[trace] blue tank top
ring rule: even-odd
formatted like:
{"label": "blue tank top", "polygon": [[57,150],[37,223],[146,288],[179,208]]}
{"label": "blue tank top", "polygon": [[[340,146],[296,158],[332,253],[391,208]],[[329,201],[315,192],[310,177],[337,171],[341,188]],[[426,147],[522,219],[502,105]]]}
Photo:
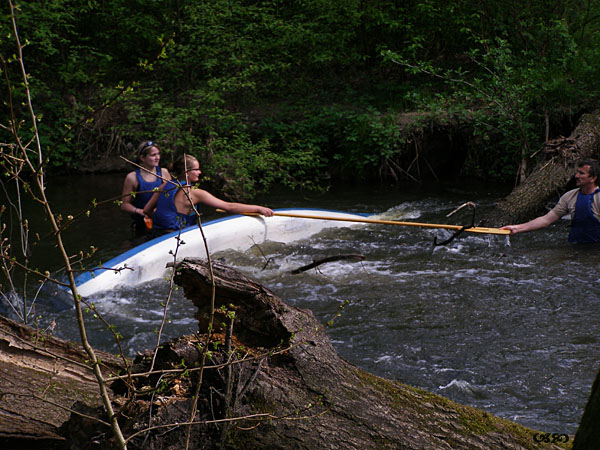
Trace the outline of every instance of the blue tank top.
{"label": "blue tank top", "polygon": [[[177,212],[176,207],[174,202],[176,194],[180,188],[178,185],[177,187],[170,183],[169,182],[158,198],[156,210],[152,218],[153,224],[153,229],[162,230],[174,230],[197,224],[197,216],[193,211],[191,214],[187,215]],[[186,185],[186,181],[179,181],[180,186]]]}
{"label": "blue tank top", "polygon": [[156,167],[157,179],[152,182],[146,182],[141,175],[141,171],[138,167],[135,171],[138,182],[138,186],[137,191],[132,203],[136,208],[143,209],[153,195],[153,192],[141,192],[144,191],[150,191],[161,186],[163,182],[160,177],[162,175],[162,171],[160,167]]}
{"label": "blue tank top", "polygon": [[593,215],[592,208],[592,204],[594,196],[600,193],[600,189],[590,194],[583,194],[578,191],[576,202],[575,210],[572,221],[572,228],[569,235],[569,243],[589,243],[600,242],[600,221]]}

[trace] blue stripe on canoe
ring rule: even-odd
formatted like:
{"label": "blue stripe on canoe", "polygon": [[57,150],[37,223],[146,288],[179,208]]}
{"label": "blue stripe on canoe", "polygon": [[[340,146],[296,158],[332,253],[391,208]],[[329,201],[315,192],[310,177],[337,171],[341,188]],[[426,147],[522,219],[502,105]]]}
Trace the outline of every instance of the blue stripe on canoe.
{"label": "blue stripe on canoe", "polygon": [[[178,235],[179,231],[175,231],[158,237],[137,246],[115,257],[103,264],[106,267],[116,267],[120,264],[134,255],[165,240],[169,239]],[[346,214],[351,214],[366,217],[370,214],[362,213],[350,213],[342,211],[331,210],[310,208],[285,208],[273,210],[275,212],[298,211],[316,211]],[[75,284],[78,286],[86,282],[109,269],[93,269],[80,275],[75,278]],[[233,219],[243,217],[243,215],[233,215],[203,223],[202,226],[206,226]],[[196,224],[182,229],[181,234],[186,233],[198,228]]]}

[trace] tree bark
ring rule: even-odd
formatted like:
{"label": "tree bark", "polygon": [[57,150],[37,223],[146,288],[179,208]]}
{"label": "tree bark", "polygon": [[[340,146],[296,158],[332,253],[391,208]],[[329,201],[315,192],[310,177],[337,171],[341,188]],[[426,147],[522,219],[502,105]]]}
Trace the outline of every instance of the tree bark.
{"label": "tree bark", "polygon": [[573,444],[572,450],[584,450],[598,448],[600,441],[600,371],[599,371],[593,384],[590,396],[587,403],[578,429]]}
{"label": "tree bark", "polygon": [[[234,361],[230,368],[206,369],[196,420],[199,424],[192,428],[190,448],[249,448],[294,449],[335,448],[472,449],[502,448],[507,449],[560,448],[552,444],[535,442],[533,430],[419,389],[381,378],[360,370],[337,355],[322,326],[311,312],[286,305],[269,290],[231,269],[216,263],[212,267],[215,278],[217,315],[214,340],[210,347],[212,365]],[[186,259],[178,264],[176,281],[198,308],[197,319],[203,328],[207,322],[212,287],[208,264],[203,260]],[[199,359],[198,345],[202,345],[204,337],[187,337],[164,346],[159,357],[161,368],[167,368],[184,363],[186,367],[194,367]],[[162,400],[151,416],[153,427],[186,420],[191,401],[188,394]],[[185,438],[185,427],[171,430],[166,439],[162,428],[145,435],[143,444],[146,449],[180,448]],[[184,392],[194,392],[185,384],[194,382],[192,377],[179,377],[175,383]],[[134,419],[137,429],[148,422],[148,410]],[[205,421],[225,418],[242,418],[231,423],[209,424]],[[145,370],[150,355],[136,361],[137,370]],[[230,333],[234,351],[227,351]],[[234,324],[227,321],[235,311]],[[141,438],[134,445],[141,445]]]}
{"label": "tree bark", "polygon": [[488,226],[498,226],[528,221],[545,212],[544,208],[550,200],[557,201],[560,195],[565,192],[576,170],[578,161],[584,158],[600,158],[600,109],[592,113],[583,115],[578,125],[569,138],[555,139],[546,143],[541,151],[541,159],[536,165],[525,181],[518,186],[504,199],[497,204],[495,209],[485,217],[482,223]]}
{"label": "tree bark", "polygon": [[[83,349],[42,332],[0,316],[0,442],[34,441],[42,448],[52,448],[65,440],[59,429],[71,416],[70,408],[77,402],[94,408],[102,405],[96,380],[90,367],[85,363],[87,356]],[[112,355],[98,352],[102,359],[104,372],[108,374],[123,370],[124,363]]]}
{"label": "tree bark", "polygon": [[[209,345],[209,366],[204,368],[194,423],[190,429],[189,448],[239,448],[302,449],[328,448],[453,449],[560,449],[559,445],[537,441],[535,431],[515,423],[410,386],[381,378],[360,370],[337,355],[322,326],[311,312],[287,305],[269,290],[229,267],[214,263],[212,270],[214,274],[217,312]],[[83,352],[53,338],[46,338],[42,343],[30,329],[5,321],[1,330],[2,384],[0,432],[5,436],[25,435],[31,439],[44,436],[61,442],[62,448],[111,449],[110,428],[94,422],[93,417],[103,418],[95,382],[90,371],[81,364]],[[125,400],[117,395],[126,393],[118,383],[113,384],[122,430],[130,448],[159,449],[185,449],[189,419],[198,380],[200,356],[208,339],[205,333],[172,340],[160,347],[152,374],[146,374],[153,358],[150,351],[136,358],[132,370],[141,375],[135,379],[135,396]],[[176,281],[198,308],[196,316],[202,329],[206,330],[212,289],[211,275],[206,260],[186,259],[176,265]],[[72,413],[41,400],[39,396],[69,408],[78,399],[77,410],[87,415]],[[19,416],[20,422],[11,417],[11,425],[3,420],[10,416]],[[109,355],[101,355],[105,364]]]}

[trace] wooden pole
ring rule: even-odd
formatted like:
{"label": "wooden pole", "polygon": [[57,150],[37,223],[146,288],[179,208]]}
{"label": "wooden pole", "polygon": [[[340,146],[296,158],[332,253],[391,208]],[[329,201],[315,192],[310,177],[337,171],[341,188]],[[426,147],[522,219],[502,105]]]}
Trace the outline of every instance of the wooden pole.
{"label": "wooden pole", "polygon": [[[298,218],[340,221],[363,223],[379,224],[403,226],[408,226],[428,228],[437,228],[453,230],[457,231],[462,229],[463,227],[459,225],[441,224],[411,222],[363,218],[336,217],[334,216],[319,216],[304,214],[278,212],[274,212],[274,216],[278,216]],[[486,234],[509,235],[511,231],[497,228],[479,227],[470,227],[463,230],[467,232]],[[255,216],[261,216],[257,213],[245,213],[242,215]],[[225,212],[225,211],[217,209],[218,212]]]}

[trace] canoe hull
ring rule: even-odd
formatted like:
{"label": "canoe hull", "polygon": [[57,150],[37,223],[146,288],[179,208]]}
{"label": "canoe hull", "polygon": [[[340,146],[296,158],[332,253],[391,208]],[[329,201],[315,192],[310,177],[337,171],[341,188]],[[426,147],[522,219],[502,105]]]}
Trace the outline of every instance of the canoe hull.
{"label": "canoe hull", "polygon": [[[266,241],[291,242],[307,238],[326,228],[352,226],[347,222],[324,219],[309,219],[274,216],[268,218],[260,216],[233,216],[215,220],[202,225],[202,232],[196,225],[185,229],[180,233],[174,232],[149,241],[118,256],[103,264],[103,268],[84,273],[75,279],[80,296],[88,296],[100,291],[112,289],[120,285],[136,285],[165,276],[167,272],[166,265],[173,260],[175,253],[177,258],[194,257],[206,258],[206,246],[211,254],[228,249],[244,251],[256,244],[260,244]],[[332,218],[355,219],[360,220],[363,215],[320,209],[281,209],[275,211],[295,214]],[[203,238],[203,233],[206,239],[206,245]]]}

